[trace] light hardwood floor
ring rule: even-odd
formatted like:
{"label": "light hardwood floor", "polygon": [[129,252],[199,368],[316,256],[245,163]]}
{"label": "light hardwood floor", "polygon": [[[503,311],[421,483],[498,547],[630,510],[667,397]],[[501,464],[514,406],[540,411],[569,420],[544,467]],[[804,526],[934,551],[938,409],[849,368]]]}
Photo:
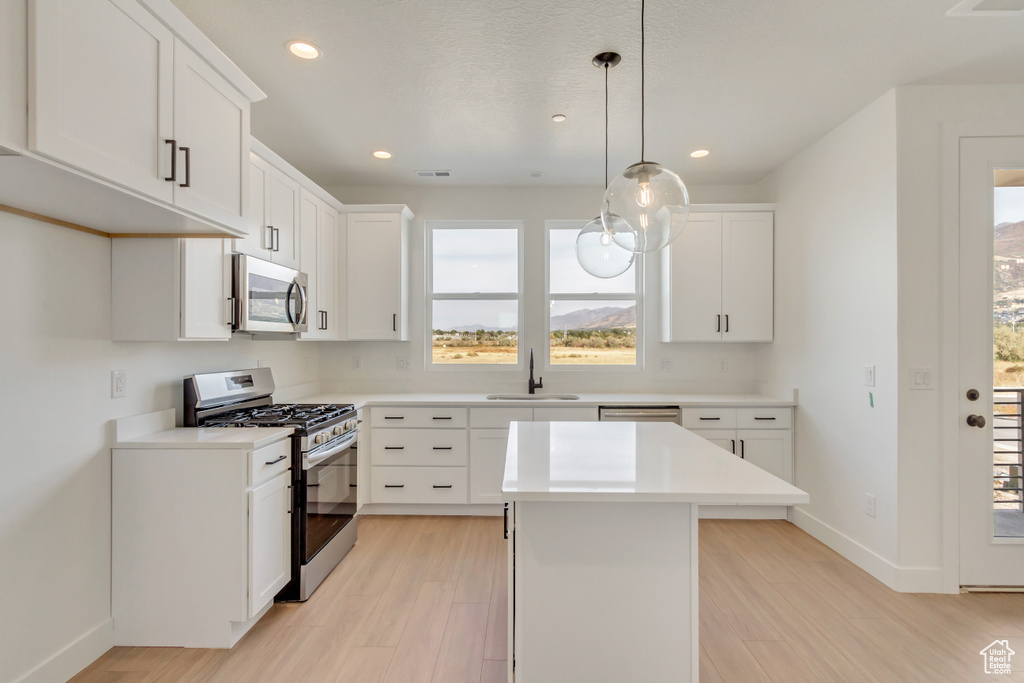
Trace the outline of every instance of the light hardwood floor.
{"label": "light hardwood floor", "polygon": [[[277,604],[231,651],[164,648],[113,648],[74,679],[75,683],[155,681],[298,681],[352,683],[496,683],[505,677],[507,575],[501,518],[429,517],[362,517],[358,545],[305,604]],[[1024,681],[1024,594],[932,595],[899,594],[888,589],[837,554],[785,521],[701,521],[700,526],[700,602],[701,683],[912,681]],[[980,650],[996,639],[1006,639],[1020,653],[1010,676],[985,675]],[[634,683],[645,680],[639,670]]]}

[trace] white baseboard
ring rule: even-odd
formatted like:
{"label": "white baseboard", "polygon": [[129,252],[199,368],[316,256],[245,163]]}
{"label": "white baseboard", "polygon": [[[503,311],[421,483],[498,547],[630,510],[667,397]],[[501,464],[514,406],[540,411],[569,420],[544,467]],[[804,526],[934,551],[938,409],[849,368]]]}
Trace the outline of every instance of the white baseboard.
{"label": "white baseboard", "polygon": [[790,513],[789,520],[807,533],[839,553],[888,587],[898,592],[915,593],[940,593],[945,592],[943,588],[943,572],[941,567],[899,567],[846,535],[799,508],[794,506]]}
{"label": "white baseboard", "polygon": [[700,505],[698,512],[699,519],[787,519],[788,506],[756,505]]}
{"label": "white baseboard", "polygon": [[358,511],[358,515],[416,515],[427,516],[431,515],[450,516],[503,516],[503,507],[502,503],[488,504],[377,504],[368,503],[361,506]]}
{"label": "white baseboard", "polygon": [[15,679],[15,683],[63,683],[77,674],[113,647],[113,621],[109,618],[98,624],[75,640],[64,647],[23,675]]}

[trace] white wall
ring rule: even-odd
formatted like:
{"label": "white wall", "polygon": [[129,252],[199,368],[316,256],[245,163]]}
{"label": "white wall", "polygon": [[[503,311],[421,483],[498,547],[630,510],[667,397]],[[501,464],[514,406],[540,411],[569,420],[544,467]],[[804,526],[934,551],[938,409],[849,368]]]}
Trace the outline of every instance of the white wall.
{"label": "white wall", "polygon": [[[537,349],[538,363],[544,343],[544,221],[550,219],[591,219],[598,214],[602,193],[601,187],[490,187],[463,188],[438,186],[432,187],[339,187],[325,188],[346,204],[406,203],[415,214],[410,243],[411,279],[410,342],[351,342],[323,344],[321,359],[323,378],[336,388],[358,391],[416,392],[435,391],[497,392],[525,390],[528,373],[487,370],[426,370],[427,334],[424,263],[424,221],[448,219],[511,219],[525,221],[525,329],[519,344]],[[668,344],[659,342],[659,258],[647,258],[645,308],[646,368],[637,371],[549,369],[543,371],[545,389],[554,392],[636,391],[681,392],[758,390],[766,375],[761,361],[765,344]],[[693,203],[770,202],[774,199],[764,187],[691,187]],[[397,359],[409,359],[411,366],[407,371],[396,370]],[[659,369],[661,359],[672,361],[672,371],[663,372]],[[363,370],[352,371],[352,357],[362,358]],[[727,369],[719,369],[723,360]]]}
{"label": "white wall", "polygon": [[[956,564],[956,491],[944,490],[944,478],[956,488],[956,452],[943,463],[943,449],[956,449],[959,379],[955,374],[957,349],[942,344],[949,320],[956,335],[957,238],[955,220],[951,233],[943,231],[947,195],[957,193],[956,146],[950,158],[944,142],[945,127],[991,122],[984,134],[1019,134],[1024,115],[1024,85],[995,85],[991,86],[911,86],[897,89],[899,225],[898,242],[899,274],[899,527],[899,564],[937,574],[943,563]],[[940,371],[936,391],[909,390],[910,368],[934,368]],[[943,396],[954,410],[943,414]],[[943,183],[943,173],[952,174],[952,184]],[[943,366],[954,371],[944,377]],[[944,475],[944,467],[954,468]]]}
{"label": "white wall", "polygon": [[[764,184],[776,187],[775,342],[764,356],[771,383],[780,388],[797,386],[800,396],[796,420],[796,484],[810,494],[810,504],[800,508],[794,521],[883,579],[897,558],[897,387],[897,277],[896,244],[897,207],[896,96],[890,91],[776,171]],[[865,387],[864,366],[876,365],[876,387]],[[876,518],[864,514],[867,493],[876,496]]]}
{"label": "white wall", "polygon": [[[110,603],[110,459],[107,422],[113,418],[172,407],[181,410],[181,379],[191,372],[253,367],[258,359],[269,362],[281,387],[316,381],[319,350],[305,344],[240,339],[221,343],[115,343],[110,341],[110,240],[0,213],[0,242],[3,246],[0,291],[5,292],[4,315],[0,316],[0,420],[4,440],[0,453],[0,636],[0,681],[14,681],[35,670],[32,680],[65,680],[111,646]],[[116,369],[128,372],[128,398],[110,399],[110,372]]]}

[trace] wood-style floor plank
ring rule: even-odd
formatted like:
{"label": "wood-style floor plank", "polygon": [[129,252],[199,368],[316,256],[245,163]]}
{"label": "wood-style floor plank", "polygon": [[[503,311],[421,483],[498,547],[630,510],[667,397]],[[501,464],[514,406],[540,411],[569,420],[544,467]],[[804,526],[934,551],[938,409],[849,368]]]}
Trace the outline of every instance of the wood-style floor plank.
{"label": "wood-style floor plank", "polygon": [[[362,517],[357,546],[306,603],[278,604],[231,650],[120,647],[111,649],[72,680],[76,683],[253,683],[287,681],[315,683],[504,683],[507,669],[507,543],[501,539],[501,517]],[[1024,683],[1024,658],[1013,662],[1016,672],[1007,676],[986,676],[979,651],[997,638],[1024,643],[1024,594],[918,595],[896,593],[786,521],[705,520],[700,522],[700,683],[817,682],[833,683],[946,682]]]}

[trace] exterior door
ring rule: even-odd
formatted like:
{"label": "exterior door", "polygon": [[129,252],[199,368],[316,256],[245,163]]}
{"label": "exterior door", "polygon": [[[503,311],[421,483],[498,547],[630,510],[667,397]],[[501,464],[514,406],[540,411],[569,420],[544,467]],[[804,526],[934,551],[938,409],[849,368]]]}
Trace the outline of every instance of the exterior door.
{"label": "exterior door", "polygon": [[1024,506],[1021,502],[1022,386],[1024,378],[1024,326],[1017,318],[1024,318],[1024,137],[964,137],[960,143],[960,234],[959,369],[960,408],[959,449],[960,584],[966,586],[1019,586],[1024,584]]}

